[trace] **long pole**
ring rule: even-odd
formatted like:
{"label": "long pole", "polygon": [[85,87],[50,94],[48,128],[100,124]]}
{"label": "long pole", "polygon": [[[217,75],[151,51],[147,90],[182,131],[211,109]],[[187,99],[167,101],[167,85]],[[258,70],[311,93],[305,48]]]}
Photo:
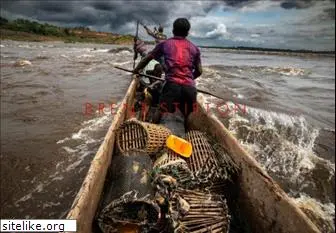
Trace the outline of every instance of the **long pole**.
{"label": "long pole", "polygon": [[[300,113],[299,111],[295,112],[278,108],[273,106],[269,106],[268,104],[263,104],[259,105],[253,102],[246,100],[237,98],[230,95],[221,96],[221,95],[214,94],[208,91],[197,88],[197,92],[209,95],[226,101],[230,101],[234,103],[234,104],[238,104],[246,106],[247,105],[251,107],[257,108],[261,109],[261,106],[268,108],[266,109],[268,110],[276,112],[284,113],[292,115],[299,115]],[[163,78],[158,77],[141,73],[135,73],[131,70],[123,68],[118,66],[114,66],[114,68],[125,71],[131,73],[157,80],[164,81],[166,80]]]}
{"label": "long pole", "polygon": [[161,81],[165,81],[165,79],[163,78],[158,77],[150,75],[144,74],[141,73],[141,74],[133,72],[133,71],[122,67],[116,66],[114,66],[114,68],[125,71],[130,73],[137,74],[141,75],[142,76],[157,80]]}
{"label": "long pole", "polygon": [[[161,81],[165,81],[165,79],[163,78],[158,77],[154,76],[141,73],[141,74],[138,75],[146,77],[153,79]],[[222,99],[224,99],[224,98],[209,92],[204,90],[198,89],[197,90],[198,92],[214,96],[215,97]],[[114,68],[125,71],[131,73],[136,74],[138,73],[135,73],[131,70],[123,68],[118,66],[114,66]]]}
{"label": "long pole", "polygon": [[133,65],[133,70],[135,67],[135,62],[138,56],[138,52],[136,50],[136,42],[138,38],[138,31],[139,25],[139,21],[137,21],[136,30],[135,36],[134,39],[134,50]]}

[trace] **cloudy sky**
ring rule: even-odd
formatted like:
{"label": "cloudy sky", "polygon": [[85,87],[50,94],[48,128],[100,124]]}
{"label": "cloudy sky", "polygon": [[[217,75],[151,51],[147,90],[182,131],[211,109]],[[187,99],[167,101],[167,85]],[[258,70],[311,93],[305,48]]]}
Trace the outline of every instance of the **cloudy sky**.
{"label": "cloudy sky", "polygon": [[[190,39],[198,45],[233,46],[251,46],[275,48],[326,50],[335,50],[335,0],[233,0],[211,1],[193,1],[189,0],[183,1],[120,1],[113,0],[99,1],[88,0],[82,1],[68,1],[62,0],[58,1],[40,0],[31,1],[27,0],[1,0],[1,16],[9,19],[24,18],[68,27],[79,26],[86,26],[94,30],[130,34],[134,34],[135,30],[136,20],[140,20],[146,25],[153,27],[159,24],[165,25],[165,32],[172,37],[172,22],[178,17],[187,17],[191,23]],[[139,34],[143,39],[149,39],[142,27]]]}

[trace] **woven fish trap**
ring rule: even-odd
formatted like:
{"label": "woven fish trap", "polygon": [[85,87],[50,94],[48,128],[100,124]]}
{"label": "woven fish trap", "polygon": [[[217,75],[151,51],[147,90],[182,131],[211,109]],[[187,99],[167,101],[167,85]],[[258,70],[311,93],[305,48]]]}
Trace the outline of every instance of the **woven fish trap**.
{"label": "woven fish trap", "polygon": [[175,232],[180,233],[188,232],[192,233],[193,232],[197,233],[202,232],[221,232],[225,233],[229,231],[230,222],[231,218],[229,213],[229,209],[225,199],[224,199],[219,196],[211,194],[193,190],[181,189],[178,188],[175,193],[172,203],[172,210],[178,212],[177,225]]}
{"label": "woven fish trap", "polygon": [[140,198],[137,197],[137,192],[134,190],[124,194],[124,195],[119,198],[114,200],[103,209],[98,216],[98,225],[102,232],[110,233],[117,232],[126,232],[121,229],[128,225],[139,230],[142,232],[148,232],[155,227],[159,223],[160,215],[160,209],[158,205],[147,197],[147,196]]}
{"label": "woven fish trap", "polygon": [[156,160],[154,164],[154,167],[163,168],[170,165],[179,164],[184,164],[187,166],[188,166],[186,162],[183,158],[173,151],[171,149],[167,148],[165,149],[165,153]]}
{"label": "woven fish trap", "polygon": [[117,144],[118,148],[121,152],[134,151],[146,152],[150,155],[157,153],[164,147],[167,139],[171,132],[170,130],[160,125],[143,122],[136,120],[128,120],[121,125],[117,132]]}
{"label": "woven fish trap", "polygon": [[189,158],[185,159],[193,173],[197,176],[202,176],[206,174],[207,178],[208,177],[216,176],[217,170],[215,169],[220,167],[220,166],[217,160],[215,152],[204,133],[199,131],[189,131],[186,135],[186,140],[192,144],[192,154]]}
{"label": "woven fish trap", "polygon": [[185,186],[185,184],[189,184],[191,183],[193,179],[193,175],[187,163],[183,158],[173,151],[166,147],[165,152],[164,154],[157,159],[154,163],[154,167],[158,172],[162,174],[169,175],[175,178],[179,184]]}

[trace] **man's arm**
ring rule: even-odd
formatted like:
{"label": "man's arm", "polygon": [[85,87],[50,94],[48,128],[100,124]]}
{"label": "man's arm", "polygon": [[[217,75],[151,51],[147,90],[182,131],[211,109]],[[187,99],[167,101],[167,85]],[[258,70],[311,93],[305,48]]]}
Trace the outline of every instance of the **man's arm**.
{"label": "man's arm", "polygon": [[202,72],[202,66],[200,62],[198,63],[197,63],[195,68],[194,75],[194,79],[199,78],[197,77],[201,76]]}
{"label": "man's arm", "polygon": [[146,26],[144,26],[144,27],[149,35],[155,38],[155,33],[154,33]]}
{"label": "man's arm", "polygon": [[156,86],[160,85],[162,82],[163,81],[158,80],[154,82],[147,87],[151,89],[152,89],[152,90],[156,88]]}
{"label": "man's arm", "polygon": [[148,64],[153,58],[153,57],[149,54],[145,56],[139,63],[133,71],[135,73],[139,73],[139,71],[146,67]]}
{"label": "man's arm", "polygon": [[201,76],[202,72],[202,68],[200,55],[200,51],[198,49],[194,63],[195,71],[194,69],[193,75],[194,79],[199,78],[197,77]]}
{"label": "man's arm", "polygon": [[153,59],[157,59],[161,57],[162,55],[162,44],[163,43],[159,44],[147,55],[141,60],[134,70],[135,73],[137,73],[142,69],[147,66],[149,62]]}

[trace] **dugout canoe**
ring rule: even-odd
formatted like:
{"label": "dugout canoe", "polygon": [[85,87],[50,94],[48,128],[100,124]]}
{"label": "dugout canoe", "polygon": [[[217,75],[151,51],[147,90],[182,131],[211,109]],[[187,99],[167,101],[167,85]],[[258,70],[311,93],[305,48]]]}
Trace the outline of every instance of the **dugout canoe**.
{"label": "dugout canoe", "polygon": [[[222,146],[227,150],[230,156],[240,167],[241,171],[236,184],[239,188],[239,207],[248,223],[252,232],[297,233],[301,232],[310,233],[316,233],[321,232],[314,224],[301,210],[294,202],[267,173],[254,158],[245,151],[237,140],[221,122],[213,115],[208,113],[202,104],[201,98],[198,98],[198,111],[191,116],[188,121],[188,127],[192,129],[203,131],[212,137]],[[77,219],[77,232],[85,233],[92,232],[92,227],[96,212],[101,198],[108,169],[111,163],[115,146],[116,130],[130,115],[129,109],[120,107],[115,115],[111,125],[108,130],[104,139],[91,163],[90,167],[79,191],[73,203],[67,216],[67,219]],[[136,89],[138,81],[133,79],[122,101],[120,106],[131,106],[135,103]]]}

